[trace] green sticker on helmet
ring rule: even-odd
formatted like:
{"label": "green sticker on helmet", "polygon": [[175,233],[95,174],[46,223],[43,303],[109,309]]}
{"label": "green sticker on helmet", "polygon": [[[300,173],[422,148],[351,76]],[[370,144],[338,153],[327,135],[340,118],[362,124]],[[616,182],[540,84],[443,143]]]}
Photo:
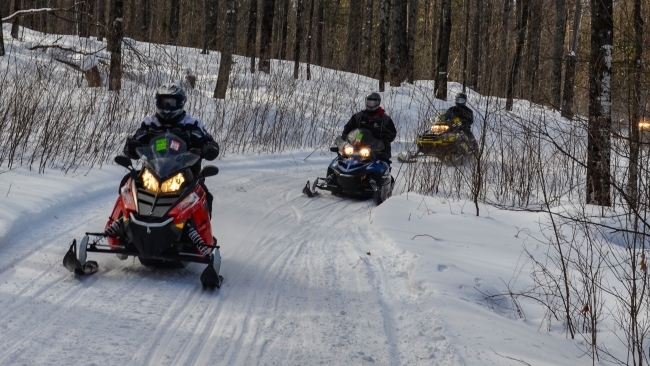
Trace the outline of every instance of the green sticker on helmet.
{"label": "green sticker on helmet", "polygon": [[155,144],[156,151],[161,151],[166,150],[167,146],[167,139],[160,139],[156,141]]}
{"label": "green sticker on helmet", "polygon": [[363,138],[363,133],[359,133],[356,135],[356,139],[358,140],[362,140]]}

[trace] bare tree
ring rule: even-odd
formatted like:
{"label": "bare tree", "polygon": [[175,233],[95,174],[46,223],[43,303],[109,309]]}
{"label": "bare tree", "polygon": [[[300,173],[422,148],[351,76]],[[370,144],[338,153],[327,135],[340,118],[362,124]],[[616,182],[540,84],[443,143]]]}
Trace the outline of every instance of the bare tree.
{"label": "bare tree", "polygon": [[478,89],[479,79],[479,66],[480,56],[481,34],[481,16],[483,9],[483,2],[479,0],[476,5],[478,5],[474,13],[472,24],[472,30],[471,45],[468,75],[468,86],[473,89]]}
{"label": "bare tree", "polygon": [[506,110],[511,111],[513,106],[514,90],[518,82],[522,51],[524,44],[529,11],[528,10],[530,0],[521,0],[516,3],[517,11],[517,41],[515,47],[515,54],[509,76],[507,81],[506,98]]}
{"label": "bare tree", "polygon": [[325,0],[313,0],[318,1],[317,20],[316,30],[315,49],[315,58],[314,62],[315,64],[323,66],[323,46],[324,24],[324,20]]}
{"label": "bare tree", "polygon": [[555,0],[556,8],[555,31],[553,43],[553,60],[551,86],[551,99],[552,105],[556,108],[560,108],[561,94],[562,70],[562,65],[564,50],[564,44],[566,32],[566,0]]}
{"label": "bare tree", "polygon": [[379,89],[380,93],[381,92],[385,91],[385,85],[387,73],[387,68],[386,61],[388,57],[388,13],[387,9],[389,0],[380,0],[380,54]]}
{"label": "bare tree", "polygon": [[630,75],[633,80],[630,84],[632,85],[632,89],[630,101],[630,114],[628,127],[630,138],[630,152],[628,174],[627,192],[629,204],[635,210],[637,209],[639,196],[638,188],[639,172],[639,123],[642,119],[640,106],[642,97],[641,90],[643,71],[643,20],[641,10],[641,0],[634,0],[633,20],[634,22],[634,56],[630,61]]}
{"label": "bare tree", "polygon": [[576,1],[575,8],[572,34],[572,38],[570,46],[570,51],[567,56],[564,79],[564,84],[562,96],[562,106],[561,113],[562,117],[572,119],[574,114],[573,112],[575,79],[576,63],[582,13],[581,1]]}
{"label": "bare tree", "polygon": [[221,60],[219,68],[218,77],[213,97],[217,99],[225,99],[232,63],[232,57],[234,49],[235,40],[236,18],[236,0],[227,0],[226,7],[226,24],[224,46],[221,55]]}
{"label": "bare tree", "polygon": [[179,33],[180,15],[180,0],[170,0],[170,4],[169,27],[169,44],[175,45],[177,41]]}
{"label": "bare tree", "polygon": [[250,72],[255,73],[256,46],[257,36],[257,12],[258,4],[257,0],[250,0],[249,15],[247,31],[247,56],[250,57]]}
{"label": "bare tree", "polygon": [[282,21],[280,38],[279,57],[281,59],[286,59],[288,55],[287,49],[288,47],[288,43],[287,39],[289,31],[289,19],[291,0],[281,0],[282,10]]}
{"label": "bare tree", "polygon": [[589,113],[587,159],[587,176],[586,203],[604,206],[611,206],[610,188],[611,118],[611,86],[613,43],[613,0],[591,0],[591,49],[589,67]]}
{"label": "bare tree", "polygon": [[111,0],[110,14],[109,18],[110,22],[110,31],[107,48],[111,53],[109,77],[109,90],[117,91],[121,90],[122,68],[122,51],[121,53],[123,34],[123,0]]}
{"label": "bare tree", "polygon": [[[97,17],[97,22],[99,25],[97,28],[97,37],[98,41],[102,41],[106,34],[106,1],[102,0],[99,0],[96,7]],[[146,1],[148,0],[143,0]]]}
{"label": "bare tree", "polygon": [[311,66],[313,53],[312,46],[313,24],[314,10],[315,0],[310,0],[310,4],[309,19],[308,25],[306,49],[307,55],[307,60],[306,79],[311,81]]}
{"label": "bare tree", "polygon": [[296,15],[296,29],[293,59],[294,57],[294,67],[293,78],[298,80],[299,74],[299,69],[301,48],[301,44],[303,36],[303,25],[302,18],[304,10],[304,0],[297,0]]}
{"label": "bare tree", "polygon": [[3,15],[2,12],[2,8],[0,5],[0,57],[4,56],[5,54],[4,39],[2,29],[2,19]]}
{"label": "bare tree", "polygon": [[451,32],[452,27],[451,20],[451,0],[443,0],[441,16],[441,31],[439,37],[439,49],[437,61],[437,72],[435,84],[435,97],[439,99],[446,100],[447,96],[448,64],[450,44]]}
{"label": "bare tree", "polygon": [[415,80],[415,57],[416,53],[415,51],[417,28],[417,24],[419,8],[418,0],[410,0],[408,6],[409,15],[408,22],[408,43],[407,66],[407,78],[409,83],[413,84]]}
{"label": "bare tree", "polygon": [[391,48],[390,52],[391,62],[391,85],[399,86],[406,78],[407,60],[408,56],[407,25],[407,0],[394,0],[392,9]]}
{"label": "bare tree", "polygon": [[275,14],[275,0],[263,0],[263,12],[261,26],[260,54],[259,71],[267,73],[270,73],[270,61],[272,46],[272,40],[273,22]]}
{"label": "bare tree", "polygon": [[[21,20],[19,16],[18,18],[13,21],[11,29],[11,33],[10,33],[12,38],[16,39],[20,38],[18,34]],[[21,1],[19,0],[14,0],[13,4],[14,4],[13,12],[15,13],[21,10]]]}
{"label": "bare tree", "polygon": [[208,54],[210,49],[216,50],[216,39],[218,7],[218,0],[204,0],[204,14],[203,45],[202,54]]}
{"label": "bare tree", "polygon": [[[142,20],[141,29],[141,36],[144,41],[149,41],[149,33],[151,25],[151,19],[152,17],[150,0],[141,0],[141,16]],[[100,4],[104,1],[100,0]]]}
{"label": "bare tree", "polygon": [[539,103],[541,99],[541,92],[538,83],[538,75],[540,59],[540,49],[542,34],[543,12],[542,1],[532,1],[529,6],[529,24],[528,31],[529,31],[527,44],[528,54],[528,60],[526,72],[526,79],[528,83],[528,92],[526,96],[532,103]]}
{"label": "bare tree", "polygon": [[[508,62],[509,51],[508,43],[510,27],[510,16],[512,4],[512,0],[504,0],[503,10],[502,15],[502,23],[500,43],[499,51],[501,56],[500,63],[502,65],[506,65]],[[507,77],[503,77],[498,79],[499,83],[498,89],[500,93],[504,92],[507,86]]]}
{"label": "bare tree", "polygon": [[350,72],[359,73],[360,71],[360,56],[359,52],[360,46],[359,42],[362,32],[361,28],[362,22],[361,23],[363,5],[364,1],[358,0],[356,1],[350,1],[348,4],[348,23],[345,59],[345,70]]}

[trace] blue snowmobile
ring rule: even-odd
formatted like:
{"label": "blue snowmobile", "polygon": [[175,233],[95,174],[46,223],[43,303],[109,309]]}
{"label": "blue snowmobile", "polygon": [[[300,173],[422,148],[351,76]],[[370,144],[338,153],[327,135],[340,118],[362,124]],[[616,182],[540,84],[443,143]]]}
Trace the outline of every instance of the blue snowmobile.
{"label": "blue snowmobile", "polygon": [[377,159],[378,155],[384,150],[383,142],[374,138],[371,132],[365,129],[355,129],[348,134],[345,140],[338,138],[335,142],[336,146],[331,146],[330,151],[337,153],[337,157],[333,159],[328,168],[325,178],[317,178],[311,187],[309,180],[302,191],[310,198],[319,194],[315,189],[328,190],[334,194],[338,194],[362,198],[368,198],[372,197],[377,206],[391,196],[394,183],[389,164],[382,160]]}

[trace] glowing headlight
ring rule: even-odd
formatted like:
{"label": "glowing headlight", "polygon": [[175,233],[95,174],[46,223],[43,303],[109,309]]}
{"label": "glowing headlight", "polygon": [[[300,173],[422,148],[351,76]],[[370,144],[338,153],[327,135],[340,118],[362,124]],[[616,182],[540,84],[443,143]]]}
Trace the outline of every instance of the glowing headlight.
{"label": "glowing headlight", "polygon": [[353,146],[349,145],[346,145],[343,149],[343,154],[349,156],[353,154],[354,153],[354,149]]}
{"label": "glowing headlight", "polygon": [[650,122],[644,120],[644,121],[639,122],[638,126],[640,130],[650,130]]}
{"label": "glowing headlight", "polygon": [[184,182],[185,181],[184,176],[182,173],[178,173],[178,174],[171,178],[165,181],[161,186],[161,192],[166,193],[174,192],[179,190],[181,186]]}
{"label": "glowing headlight", "polygon": [[448,131],[449,127],[448,125],[438,124],[434,125],[432,125],[431,130],[434,133],[442,133]]}
{"label": "glowing headlight", "polygon": [[158,192],[159,188],[159,183],[153,175],[153,174],[146,169],[145,169],[142,175],[142,179],[144,187],[148,190],[154,192]]}
{"label": "glowing headlight", "polygon": [[362,158],[366,158],[370,157],[371,150],[368,148],[361,148],[359,152],[359,154]]}

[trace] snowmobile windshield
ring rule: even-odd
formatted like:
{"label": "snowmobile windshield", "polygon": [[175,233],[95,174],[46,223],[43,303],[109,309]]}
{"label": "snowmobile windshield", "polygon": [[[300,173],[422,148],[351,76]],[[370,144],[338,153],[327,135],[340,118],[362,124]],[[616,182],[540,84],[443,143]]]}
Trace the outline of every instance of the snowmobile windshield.
{"label": "snowmobile windshield", "polygon": [[200,158],[200,156],[188,151],[186,144],[181,138],[173,134],[167,133],[152,138],[148,146],[137,148],[136,151],[138,155],[148,168],[154,172],[160,178],[165,177],[173,173],[195,164]]}
{"label": "snowmobile windshield", "polygon": [[340,143],[339,149],[342,149],[345,145],[360,146],[368,147],[375,151],[379,151],[384,149],[384,145],[382,141],[374,138],[374,137],[370,131],[366,129],[353,129],[347,136],[347,140],[341,140]]}

